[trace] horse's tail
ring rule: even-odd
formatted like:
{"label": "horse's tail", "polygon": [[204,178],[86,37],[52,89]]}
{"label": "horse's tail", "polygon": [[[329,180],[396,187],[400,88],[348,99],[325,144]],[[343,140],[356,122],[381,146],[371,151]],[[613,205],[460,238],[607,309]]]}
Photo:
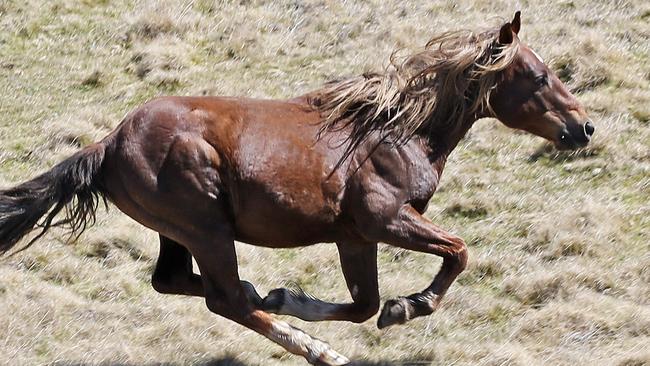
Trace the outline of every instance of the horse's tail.
{"label": "horse's tail", "polygon": [[[88,225],[95,222],[95,212],[101,199],[106,200],[99,176],[105,155],[105,144],[101,142],[87,147],[61,162],[45,173],[31,180],[9,189],[0,191],[0,255],[4,254],[18,243],[21,238],[38,228],[40,232],[25,245],[20,251],[30,246],[53,226],[63,226],[69,228],[72,235],[80,235]],[[63,210],[66,216],[59,221],[53,222],[56,215]],[[39,223],[41,217],[45,218]]]}

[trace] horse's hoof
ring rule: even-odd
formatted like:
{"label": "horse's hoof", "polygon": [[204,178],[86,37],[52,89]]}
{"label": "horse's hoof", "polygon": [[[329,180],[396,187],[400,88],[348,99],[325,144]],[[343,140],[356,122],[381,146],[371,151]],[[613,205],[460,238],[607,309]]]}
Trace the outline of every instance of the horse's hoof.
{"label": "horse's hoof", "polygon": [[350,362],[349,359],[335,351],[325,342],[313,338],[310,348],[309,356],[307,356],[308,361],[313,365],[326,366],[335,366],[346,365]]}
{"label": "horse's hoof", "polygon": [[315,365],[324,366],[337,366],[346,365],[350,363],[349,359],[330,348],[321,353],[318,359],[315,363]]}
{"label": "horse's hoof", "polygon": [[403,324],[411,318],[409,316],[412,309],[412,306],[406,298],[400,297],[401,298],[388,300],[385,304],[377,321],[377,325],[379,329],[382,329],[395,324]]}
{"label": "horse's hoof", "polygon": [[288,290],[283,288],[279,288],[270,291],[268,295],[262,300],[262,304],[261,309],[267,312],[278,314],[285,302],[285,298],[288,294]]}

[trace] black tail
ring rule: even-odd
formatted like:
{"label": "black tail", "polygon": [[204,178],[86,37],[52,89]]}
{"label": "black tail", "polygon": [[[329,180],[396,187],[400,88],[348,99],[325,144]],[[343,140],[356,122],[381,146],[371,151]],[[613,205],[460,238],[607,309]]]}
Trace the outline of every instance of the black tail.
{"label": "black tail", "polygon": [[[41,229],[37,236],[33,238],[21,250],[25,249],[30,246],[53,226],[67,226],[71,231],[72,235],[79,235],[87,226],[95,222],[95,213],[101,197],[105,202],[104,194],[99,176],[105,153],[105,147],[101,142],[87,147],[57,165],[49,171],[31,180],[9,189],[0,191],[0,255],[5,253],[19,242],[23,237],[37,228]],[[61,221],[53,222],[56,215],[65,209],[65,217]],[[43,221],[38,223],[43,216]]]}

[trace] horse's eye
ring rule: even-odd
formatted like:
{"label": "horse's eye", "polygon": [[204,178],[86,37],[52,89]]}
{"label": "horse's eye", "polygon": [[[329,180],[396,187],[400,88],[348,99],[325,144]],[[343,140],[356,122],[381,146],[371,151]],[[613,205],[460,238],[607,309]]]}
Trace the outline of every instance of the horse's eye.
{"label": "horse's eye", "polygon": [[535,83],[538,87],[542,87],[547,85],[548,83],[548,79],[546,75],[541,75],[536,77],[535,78]]}

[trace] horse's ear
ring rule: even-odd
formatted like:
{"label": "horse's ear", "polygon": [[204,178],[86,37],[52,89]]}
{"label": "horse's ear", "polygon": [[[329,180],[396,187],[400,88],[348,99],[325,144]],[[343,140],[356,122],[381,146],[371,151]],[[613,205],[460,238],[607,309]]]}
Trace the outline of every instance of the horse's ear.
{"label": "horse's ear", "polygon": [[518,34],[521,26],[520,19],[521,12],[517,10],[511,23],[511,27],[513,32],[516,34]]}
{"label": "horse's ear", "polygon": [[512,43],[514,39],[514,35],[512,27],[512,24],[508,22],[503,25],[500,30],[499,39],[499,43],[504,44],[510,44]]}

